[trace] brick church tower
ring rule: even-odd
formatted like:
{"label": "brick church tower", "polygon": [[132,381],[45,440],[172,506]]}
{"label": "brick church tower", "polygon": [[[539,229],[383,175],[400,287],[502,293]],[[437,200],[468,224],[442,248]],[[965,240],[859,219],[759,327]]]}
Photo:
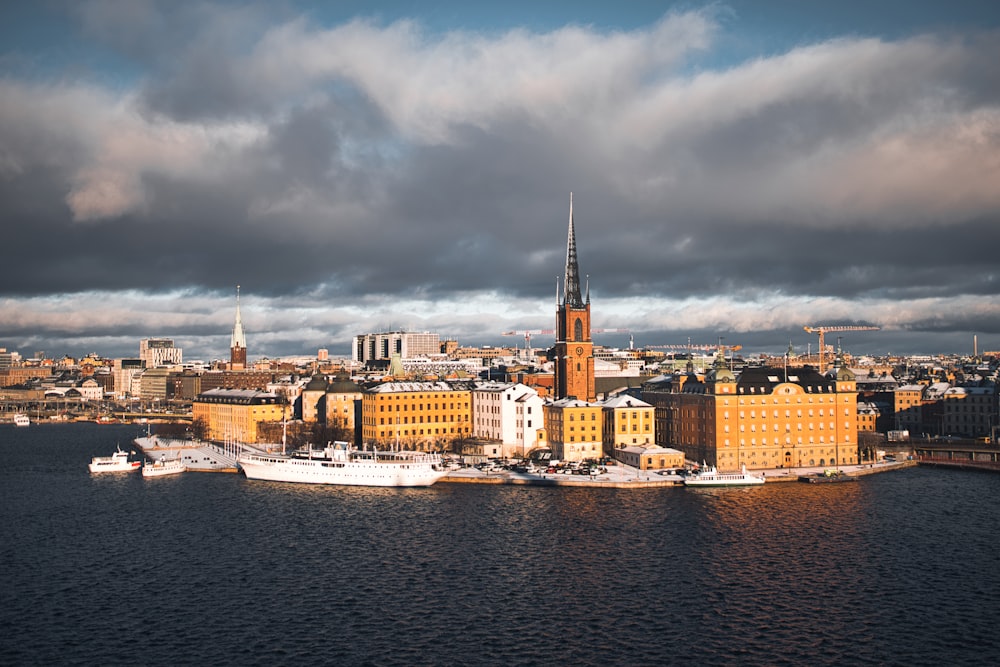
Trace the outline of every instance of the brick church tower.
{"label": "brick church tower", "polygon": [[237,294],[236,317],[232,333],[230,350],[231,356],[230,361],[229,370],[246,370],[247,357],[246,340],[240,310],[239,291],[240,287],[237,285]]}
{"label": "brick church tower", "polygon": [[576,247],[572,196],[571,192],[566,265],[562,297],[557,296],[557,319],[556,323],[554,391],[556,398],[574,397],[589,402],[596,401],[594,374],[593,344],[591,338],[591,323],[589,283],[586,288],[586,297],[582,297]]}

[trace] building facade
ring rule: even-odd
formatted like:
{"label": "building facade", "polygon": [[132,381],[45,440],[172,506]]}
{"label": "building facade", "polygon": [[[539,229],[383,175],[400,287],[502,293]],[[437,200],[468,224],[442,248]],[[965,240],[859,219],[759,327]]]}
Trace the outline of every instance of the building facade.
{"label": "building facade", "polygon": [[845,367],[839,367],[822,376],[813,369],[746,368],[737,376],[728,369],[720,354],[713,369],[703,377],[691,373],[683,374],[644,390],[642,397],[655,406],[658,432],[661,425],[671,441],[658,444],[681,449],[689,460],[715,465],[722,471],[737,471],[743,464],[749,469],[763,469],[856,464],[859,456],[858,435],[857,392],[853,374]]}
{"label": "building facade", "polygon": [[251,390],[213,389],[198,395],[192,403],[192,416],[195,421],[201,421],[206,425],[206,438],[219,441],[253,443],[258,442],[258,430],[261,422],[279,422],[288,417],[288,407],[277,394]]}
{"label": "building facade", "polygon": [[393,355],[398,355],[402,359],[407,359],[415,357],[437,355],[441,353],[440,335],[427,332],[418,333],[398,331],[394,332],[364,334],[356,336],[352,348],[352,361],[363,363],[371,361],[390,360]]}
{"label": "building facade", "polygon": [[441,382],[385,382],[369,389],[362,395],[362,441],[382,446],[425,451],[438,451],[444,449],[454,440],[471,436],[471,386]]}
{"label": "building facade", "polygon": [[163,366],[173,366],[182,364],[182,350],[175,347],[172,339],[159,338],[141,339],[139,357],[145,368],[155,368]]}
{"label": "building facade", "polygon": [[615,450],[614,457],[624,464],[642,470],[659,470],[683,468],[685,464],[685,456],[682,451],[670,448],[664,448],[657,445],[645,446],[629,445]]}
{"label": "building facade", "polygon": [[656,444],[655,433],[655,411],[652,405],[632,396],[622,394],[603,401],[603,437],[604,451],[606,455],[615,456],[615,450],[632,446],[652,446]]}
{"label": "building facade", "polygon": [[543,399],[534,389],[518,383],[487,382],[477,386],[472,390],[472,437],[499,442],[501,446],[500,456],[504,458],[523,458],[538,446],[540,433],[544,431]]}
{"label": "building facade", "polygon": [[574,398],[563,398],[547,402],[543,406],[547,439],[554,459],[565,461],[582,461],[590,459],[597,459],[603,456],[603,406],[598,403],[593,403]]}
{"label": "building facade", "polygon": [[944,434],[970,438],[984,438],[992,435],[992,428],[996,423],[996,394],[993,385],[972,387],[952,387],[945,391],[942,403],[942,430]]}

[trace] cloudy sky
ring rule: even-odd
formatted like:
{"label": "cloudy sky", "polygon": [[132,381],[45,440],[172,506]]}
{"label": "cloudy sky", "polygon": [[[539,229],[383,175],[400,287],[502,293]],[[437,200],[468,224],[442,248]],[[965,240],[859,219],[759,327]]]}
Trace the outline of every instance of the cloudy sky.
{"label": "cloudy sky", "polygon": [[[817,347],[804,325],[875,324],[881,331],[844,334],[843,347],[858,354],[968,352],[1000,347],[1000,3],[986,1],[671,2],[457,2],[188,2],[145,0],[41,1],[0,7],[0,346],[25,354],[136,356],[140,337],[171,336],[190,359],[227,358],[238,284],[251,357],[348,352],[352,335],[382,330],[432,331],[470,345],[522,343],[502,331],[553,327],[557,277],[563,273],[570,191],[573,197],[581,272],[590,275],[594,327],[630,329],[636,345],[728,342],[753,353]],[[627,334],[596,334],[596,343],[627,346]]]}

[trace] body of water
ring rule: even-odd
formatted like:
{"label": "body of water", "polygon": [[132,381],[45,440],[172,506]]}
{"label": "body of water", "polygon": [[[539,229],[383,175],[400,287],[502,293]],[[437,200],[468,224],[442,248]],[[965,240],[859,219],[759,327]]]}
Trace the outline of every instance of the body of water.
{"label": "body of water", "polygon": [[247,481],[242,475],[197,473],[150,479],[134,474],[90,476],[89,458],[131,445],[136,427],[79,424],[0,428],[0,597],[0,664],[385,665],[958,665],[995,664],[1000,646],[1000,474],[916,468],[875,475],[844,485],[769,484],[760,488],[635,490],[509,487],[440,483],[427,489],[320,487]]}

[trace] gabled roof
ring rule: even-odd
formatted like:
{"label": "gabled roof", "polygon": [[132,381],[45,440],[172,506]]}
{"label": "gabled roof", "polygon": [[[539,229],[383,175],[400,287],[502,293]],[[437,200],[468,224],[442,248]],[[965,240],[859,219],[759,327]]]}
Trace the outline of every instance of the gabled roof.
{"label": "gabled roof", "polygon": [[652,405],[639,399],[629,395],[619,395],[609,398],[603,402],[603,406],[607,408],[644,408],[653,407]]}

